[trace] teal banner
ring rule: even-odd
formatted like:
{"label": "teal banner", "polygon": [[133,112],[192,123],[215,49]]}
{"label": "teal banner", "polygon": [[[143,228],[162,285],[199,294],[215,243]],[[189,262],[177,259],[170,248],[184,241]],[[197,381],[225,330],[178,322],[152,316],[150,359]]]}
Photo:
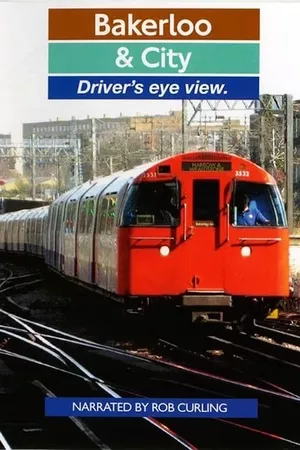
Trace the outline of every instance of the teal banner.
{"label": "teal banner", "polygon": [[159,43],[140,43],[123,42],[119,43],[49,43],[49,74],[142,74],[175,74],[179,75],[196,74],[259,74],[259,44],[249,43]]}

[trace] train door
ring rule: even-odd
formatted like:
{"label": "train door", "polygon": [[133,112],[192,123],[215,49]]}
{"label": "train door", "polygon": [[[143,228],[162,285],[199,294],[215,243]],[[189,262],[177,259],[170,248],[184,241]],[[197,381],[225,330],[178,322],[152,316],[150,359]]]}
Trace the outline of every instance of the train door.
{"label": "train door", "polygon": [[203,178],[203,172],[198,179],[195,173],[187,173],[183,175],[183,183],[184,197],[182,201],[183,219],[182,217],[184,242],[186,240],[186,286],[188,292],[215,293],[224,293],[224,262],[225,250],[220,241],[220,223],[222,219],[221,214],[223,207],[224,200],[222,195],[219,193],[223,191],[223,182],[221,179]]}

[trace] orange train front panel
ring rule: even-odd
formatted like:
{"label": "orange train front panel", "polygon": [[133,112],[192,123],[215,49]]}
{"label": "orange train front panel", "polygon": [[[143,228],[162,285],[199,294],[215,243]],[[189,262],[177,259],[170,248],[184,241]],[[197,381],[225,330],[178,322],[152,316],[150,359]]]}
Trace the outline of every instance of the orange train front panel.
{"label": "orange train front panel", "polygon": [[230,247],[226,255],[225,274],[225,290],[233,295],[240,296],[264,296],[285,297],[289,295],[289,233],[287,229],[279,228],[267,227],[263,229],[259,228],[245,228],[231,229]]}
{"label": "orange train front panel", "polygon": [[[288,231],[282,203],[273,179],[267,172],[250,162],[235,156],[215,153],[200,153],[179,155],[170,160],[170,180],[165,179],[165,185],[178,184],[180,193],[180,219],[173,228],[159,225],[149,212],[149,192],[153,193],[157,186],[163,183],[158,170],[151,168],[151,175],[156,177],[155,182],[151,185],[142,179],[136,189],[143,193],[145,201],[140,206],[144,226],[139,226],[137,222],[129,227],[119,229],[118,290],[121,295],[180,295],[186,293],[222,293],[234,296],[262,296],[279,297],[288,295],[289,266],[288,261]],[[252,224],[245,226],[238,219],[242,211],[239,198],[245,194],[251,199],[251,208],[258,207],[268,220],[268,224]],[[160,203],[163,191],[159,190],[159,194],[153,204]],[[204,162],[192,162],[203,158]],[[165,170],[169,161],[164,161]]]}
{"label": "orange train front panel", "polygon": [[[143,230],[123,228],[119,229],[118,246],[118,294],[123,295],[157,296],[170,295],[177,295],[181,294],[185,283],[186,263],[185,246],[179,245],[168,230],[161,230],[147,229],[147,235]],[[169,255],[164,254],[166,247],[170,249]]]}
{"label": "orange train front panel", "polygon": [[[289,295],[288,230],[274,231],[274,237],[280,238],[282,241],[273,241],[266,237],[266,242],[258,241],[239,242],[229,248],[224,248],[217,254],[212,254],[210,248],[215,244],[209,229],[203,230],[201,238],[197,237],[194,241],[188,240],[181,245],[170,244],[168,239],[164,239],[154,231],[152,237],[157,234],[156,242],[153,246],[153,239],[140,240],[131,234],[130,245],[127,240],[129,233],[128,229],[121,229],[119,236],[118,294],[123,295],[158,296],[168,295],[172,296],[181,295],[187,292],[202,292],[223,293],[235,296],[253,296],[284,297]],[[164,257],[159,251],[164,247],[170,247],[170,254]],[[250,248],[250,256],[242,256],[249,253]]]}

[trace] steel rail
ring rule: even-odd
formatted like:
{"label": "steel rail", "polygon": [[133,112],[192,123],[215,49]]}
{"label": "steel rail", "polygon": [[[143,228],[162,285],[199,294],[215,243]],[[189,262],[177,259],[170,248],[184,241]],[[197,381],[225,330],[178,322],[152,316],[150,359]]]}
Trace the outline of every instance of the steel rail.
{"label": "steel rail", "polygon": [[5,438],[2,432],[0,430],[0,442],[5,450],[12,450],[12,449]]}
{"label": "steel rail", "polygon": [[[99,387],[107,393],[114,398],[122,398],[119,394],[105,384],[105,381],[99,378],[94,375],[87,369],[67,353],[55,346],[49,341],[44,338],[37,332],[32,328],[16,316],[5,311],[0,308],[0,312],[11,318],[13,320],[18,323],[26,329],[33,335],[47,345],[54,351],[58,353],[77,368],[77,369],[83,373],[93,382]],[[190,450],[196,450],[196,447],[183,438],[163,424],[154,418],[150,417],[143,417],[143,419],[164,433],[184,447]]]}
{"label": "steel rail", "polygon": [[[103,450],[111,450],[111,448],[102,442],[86,424],[80,419],[76,417],[71,416],[67,417],[80,429],[95,446]],[[38,380],[33,380],[32,384],[37,387],[48,397],[52,398],[56,398],[56,395],[50,390],[42,383]]]}
{"label": "steel rail", "polygon": [[[135,359],[142,361],[150,361],[155,364],[170,367],[181,370],[187,371],[203,376],[212,378],[217,380],[223,382],[231,384],[248,389],[255,390],[267,394],[272,395],[291,400],[298,401],[298,399],[295,395],[283,394],[272,390],[261,388],[257,386],[233,380],[207,372],[196,369],[189,368],[178,364],[160,360],[159,362],[153,358],[149,357],[143,357],[132,355],[127,351],[117,349],[80,338],[75,337],[73,340],[69,339],[63,339],[67,342],[79,345],[85,345],[89,347],[108,351],[117,354],[130,357],[130,355]],[[74,338],[74,336],[64,332],[59,331],[47,326],[33,322],[43,328],[48,329],[57,333],[69,336]],[[28,322],[33,323],[29,320],[24,318],[24,322]],[[31,329],[30,333],[35,334],[34,330]],[[217,340],[220,338],[209,337]],[[48,335],[49,338],[57,338]],[[104,383],[103,379],[100,381]],[[269,358],[277,359],[273,357]],[[9,314],[14,317],[16,316]]]}

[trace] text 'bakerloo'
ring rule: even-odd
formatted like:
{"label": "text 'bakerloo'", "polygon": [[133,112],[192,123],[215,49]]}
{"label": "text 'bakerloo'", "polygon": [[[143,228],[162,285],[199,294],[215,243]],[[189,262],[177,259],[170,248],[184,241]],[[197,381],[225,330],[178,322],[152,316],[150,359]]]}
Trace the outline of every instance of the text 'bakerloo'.
{"label": "text 'bakerloo'", "polygon": [[194,33],[202,37],[208,36],[212,30],[212,25],[207,19],[201,19],[194,22],[188,19],[182,19],[178,21],[175,18],[175,14],[170,13],[168,19],[134,19],[134,15],[131,13],[127,14],[127,20],[119,19],[111,20],[107,14],[101,13],[97,13],[95,16],[95,36],[104,36],[110,34],[117,36],[130,36],[134,35],[141,36],[163,36],[167,33],[172,36],[180,36],[184,37],[189,36]]}

